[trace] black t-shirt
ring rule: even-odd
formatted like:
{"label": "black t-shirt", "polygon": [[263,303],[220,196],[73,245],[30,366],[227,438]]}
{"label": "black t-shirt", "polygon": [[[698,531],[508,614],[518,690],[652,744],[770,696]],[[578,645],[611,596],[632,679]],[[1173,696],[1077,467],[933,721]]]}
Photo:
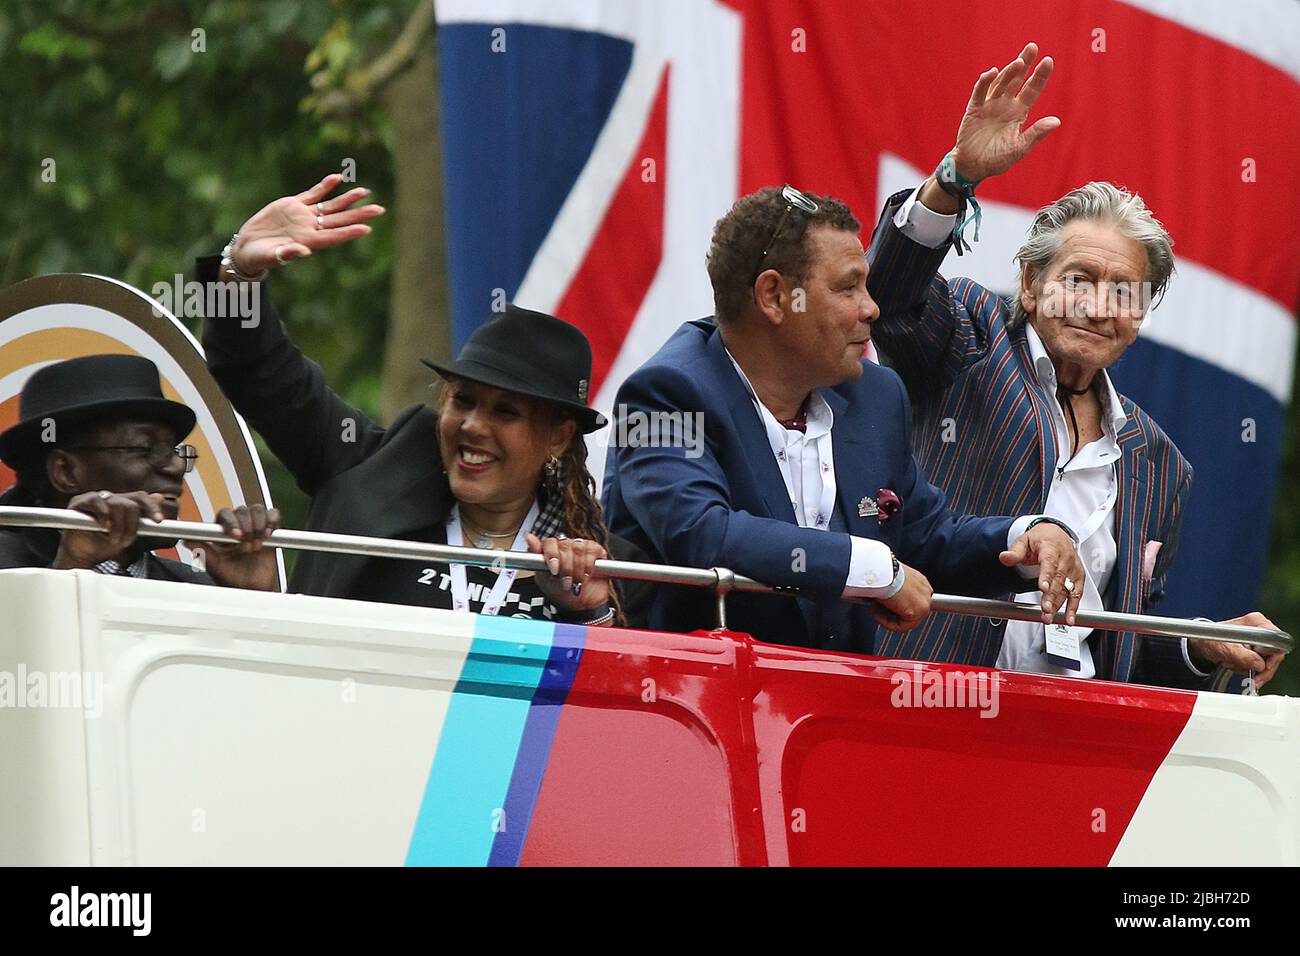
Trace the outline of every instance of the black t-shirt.
{"label": "black t-shirt", "polygon": [[[449,566],[444,563],[422,560],[377,559],[370,562],[358,583],[354,599],[415,606],[452,609],[453,604]],[[533,576],[522,572],[515,578],[498,611],[499,616],[554,621],[559,619],[559,611],[540,591]],[[498,570],[465,565],[469,611],[480,613],[498,578]],[[444,533],[436,536],[430,528],[426,533],[414,536],[413,540],[445,544]]]}

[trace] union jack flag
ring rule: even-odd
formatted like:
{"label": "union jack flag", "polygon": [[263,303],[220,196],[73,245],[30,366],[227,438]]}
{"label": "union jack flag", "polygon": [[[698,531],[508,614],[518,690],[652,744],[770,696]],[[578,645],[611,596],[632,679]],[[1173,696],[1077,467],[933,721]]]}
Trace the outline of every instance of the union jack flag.
{"label": "union jack flag", "polygon": [[[593,343],[593,403],[608,414],[616,388],[681,322],[713,312],[704,261],[713,224],[740,194],[785,182],[847,200],[869,232],[886,195],[920,182],[949,148],[975,76],[1010,59],[1028,39],[1057,61],[1056,73],[1033,115],[1060,115],[1064,125],[1012,171],[981,186],[984,220],[974,251],[944,269],[1008,293],[1016,286],[1013,257],[1035,209],[1090,179],[1107,179],[1140,193],[1175,238],[1179,269],[1169,292],[1112,373],[1118,388],[1143,406],[1177,442],[1198,475],[1166,604],[1170,612],[1228,617],[1254,605],[1268,543],[1286,405],[1291,393],[1300,262],[1300,5],[1292,0],[1080,0],[1067,4],[1033,0],[925,0],[784,2],[780,0],[439,0],[438,18],[452,301],[456,347],[489,315],[494,296],[557,314],[584,329]],[[603,469],[604,447],[595,444],[593,473]]]}

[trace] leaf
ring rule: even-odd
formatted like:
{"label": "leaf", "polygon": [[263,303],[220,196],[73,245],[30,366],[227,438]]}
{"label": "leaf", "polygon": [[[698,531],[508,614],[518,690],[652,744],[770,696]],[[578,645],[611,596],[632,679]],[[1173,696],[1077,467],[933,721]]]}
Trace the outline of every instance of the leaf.
{"label": "leaf", "polygon": [[159,47],[154,57],[154,65],[163,80],[172,81],[188,71],[196,54],[192,52],[190,35],[180,38],[176,38],[168,41]]}

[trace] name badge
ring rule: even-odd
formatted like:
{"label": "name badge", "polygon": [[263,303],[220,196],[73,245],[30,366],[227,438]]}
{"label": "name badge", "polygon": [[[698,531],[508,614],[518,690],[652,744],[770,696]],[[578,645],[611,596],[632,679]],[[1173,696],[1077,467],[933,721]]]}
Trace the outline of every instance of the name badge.
{"label": "name badge", "polygon": [[1081,671],[1081,641],[1072,628],[1064,625],[1054,624],[1045,627],[1045,650],[1049,661],[1054,665],[1075,671]]}

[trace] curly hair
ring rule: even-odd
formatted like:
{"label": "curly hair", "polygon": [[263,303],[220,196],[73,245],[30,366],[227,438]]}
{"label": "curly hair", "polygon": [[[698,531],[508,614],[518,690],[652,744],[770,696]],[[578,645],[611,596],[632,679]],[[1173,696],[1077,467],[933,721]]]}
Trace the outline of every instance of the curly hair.
{"label": "curly hair", "polygon": [[[596,493],[596,484],[587,467],[588,452],[583,433],[576,428],[569,444],[559,458],[559,492],[562,496],[563,508],[562,532],[569,537],[595,541],[609,551],[609,532],[603,521],[603,511]],[[556,404],[540,399],[519,395],[536,412],[529,418],[537,436],[541,440],[555,426],[572,417]],[[452,377],[442,384],[435,407],[440,417],[459,379]],[[626,626],[626,619],[617,588],[610,586],[610,604],[614,611],[616,626]],[[556,489],[550,488],[542,473],[538,474],[538,496],[543,505]]]}
{"label": "curly hair", "polygon": [[[739,199],[715,225],[707,260],[707,267],[714,294],[715,317],[722,324],[737,319],[752,296],[754,283],[761,269],[774,269],[801,282],[806,278],[812,261],[807,235],[812,227],[823,225],[859,233],[862,226],[845,203],[832,197],[803,193],[819,207],[813,214],[793,206],[786,217],[787,202],[780,187],[767,187]],[[771,244],[765,258],[762,252]]]}

